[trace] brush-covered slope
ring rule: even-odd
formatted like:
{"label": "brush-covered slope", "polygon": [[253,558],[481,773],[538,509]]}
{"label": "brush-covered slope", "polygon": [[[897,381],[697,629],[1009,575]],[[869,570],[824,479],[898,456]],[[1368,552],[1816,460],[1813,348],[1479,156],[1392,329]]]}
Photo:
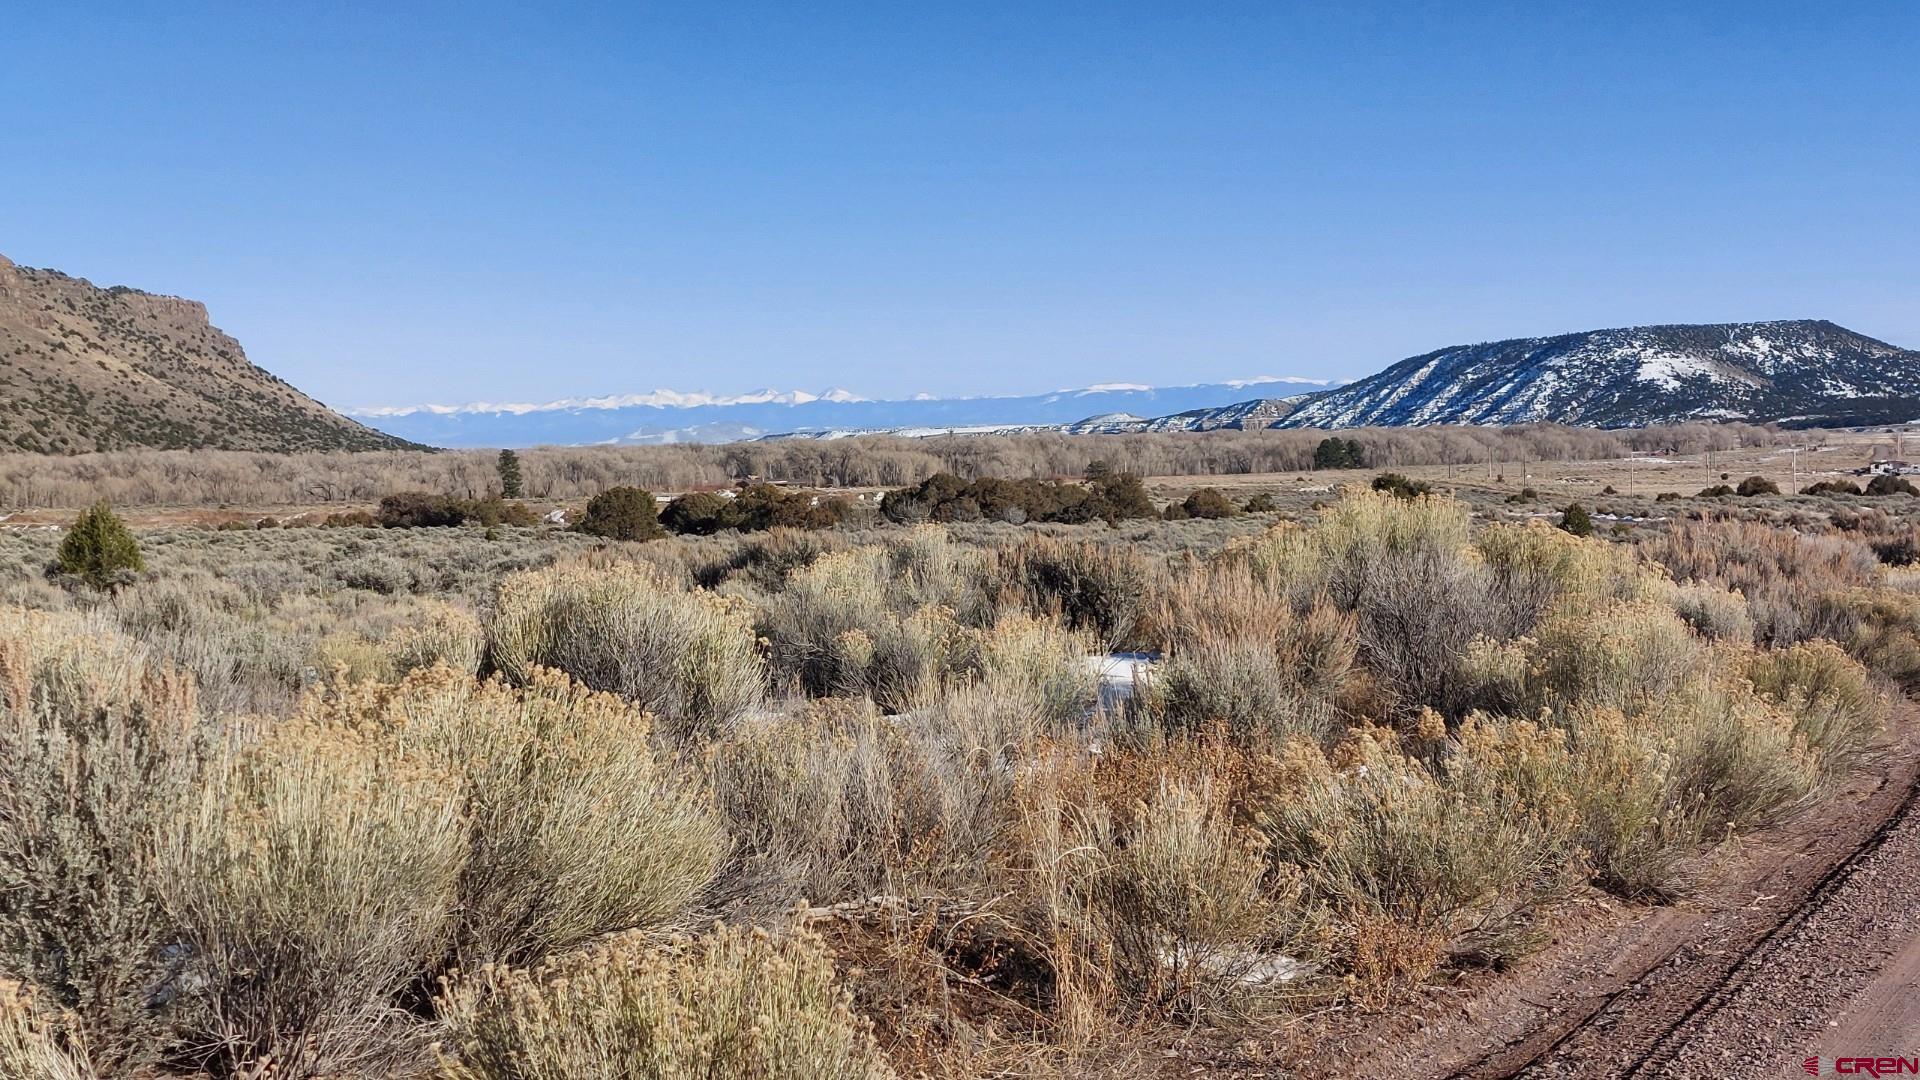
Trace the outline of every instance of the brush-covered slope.
{"label": "brush-covered slope", "polygon": [[1451,347],[1402,361],[1377,374],[1313,398],[1277,423],[1283,427],[1335,427],[1548,422],[1601,427],[1639,426],[1693,420],[1779,421],[1797,425],[1902,422],[1920,417],[1920,354],[1870,338],[1826,321],[1798,320],[1756,323],[1646,326]]}
{"label": "brush-covered slope", "polygon": [[56,271],[19,266],[0,256],[0,449],[65,454],[132,448],[213,448],[275,451],[392,449],[413,444],[349,420],[247,360],[239,342],[210,324],[204,304],[119,286],[106,289]]}

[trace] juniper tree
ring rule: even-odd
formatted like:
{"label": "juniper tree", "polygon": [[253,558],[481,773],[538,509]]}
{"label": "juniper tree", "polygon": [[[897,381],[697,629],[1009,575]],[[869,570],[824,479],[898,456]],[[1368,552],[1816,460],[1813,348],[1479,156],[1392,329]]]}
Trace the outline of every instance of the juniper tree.
{"label": "juniper tree", "polygon": [[523,483],[521,467],[517,454],[512,449],[502,449],[499,454],[497,462],[497,469],[500,481],[502,498],[515,499],[522,497]]}
{"label": "juniper tree", "polygon": [[144,562],[135,539],[124,523],[103,500],[82,513],[62,541],[57,552],[56,565],[61,573],[77,577],[95,588],[106,589],[123,582],[125,578],[144,569]]}

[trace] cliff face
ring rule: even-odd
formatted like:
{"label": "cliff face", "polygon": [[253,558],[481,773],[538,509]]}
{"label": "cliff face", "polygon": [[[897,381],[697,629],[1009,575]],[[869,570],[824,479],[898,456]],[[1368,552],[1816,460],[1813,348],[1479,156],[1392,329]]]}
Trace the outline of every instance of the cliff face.
{"label": "cliff face", "polygon": [[0,450],[58,453],[137,448],[211,448],[276,451],[392,449],[411,445],[340,415],[250,362],[238,342],[212,325],[203,303],[119,286],[103,288],[56,271],[19,266],[0,255]]}

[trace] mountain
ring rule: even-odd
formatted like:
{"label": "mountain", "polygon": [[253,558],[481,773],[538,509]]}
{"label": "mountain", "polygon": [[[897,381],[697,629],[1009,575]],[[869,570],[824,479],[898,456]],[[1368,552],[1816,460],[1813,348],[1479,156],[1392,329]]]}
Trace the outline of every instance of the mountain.
{"label": "mountain", "polygon": [[1327,381],[1265,377],[1230,382],[1170,387],[1112,383],[1027,396],[869,400],[838,389],[821,393],[763,391],[731,398],[669,391],[591,399],[566,399],[544,404],[486,403],[369,408],[350,413],[388,433],[432,445],[466,447],[731,441],[775,434],[821,438],[885,432],[918,435],[1010,429],[1051,428],[1104,412],[1154,416],[1216,406],[1246,393],[1249,387],[1284,386],[1325,387]]}
{"label": "mountain", "polygon": [[19,266],[0,256],[0,449],[69,454],[112,449],[206,447],[271,451],[400,449],[411,444],[341,416],[249,361],[237,341],[211,325],[204,304],[120,286],[103,288],[56,271]]}
{"label": "mountain", "polygon": [[1633,327],[1451,347],[1403,360],[1374,375],[1315,397],[1278,422],[1280,427],[1341,427],[1550,422],[1582,426],[1625,427],[1698,420],[1776,421],[1795,426],[1829,426],[1908,421],[1920,416],[1920,355],[1824,321],[1794,320],[1777,322]]}
{"label": "mountain", "polygon": [[1290,397],[1253,399],[1219,407],[1198,409],[1152,418],[1143,418],[1126,414],[1111,414],[1089,417],[1062,428],[1070,434],[1116,434],[1138,432],[1236,430],[1253,430],[1274,427],[1320,394],[1304,394]]}

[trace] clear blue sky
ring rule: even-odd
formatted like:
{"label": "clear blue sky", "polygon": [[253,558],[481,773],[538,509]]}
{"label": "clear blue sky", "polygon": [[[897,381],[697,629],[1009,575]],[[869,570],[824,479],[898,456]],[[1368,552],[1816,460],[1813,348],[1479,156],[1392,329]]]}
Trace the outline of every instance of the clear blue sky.
{"label": "clear blue sky", "polygon": [[652,389],[846,388],[872,395],[1034,391],[1101,381],[1190,382],[1260,373],[1354,376],[1442,344],[1624,324],[1817,316],[1920,347],[1920,3],[1396,4],[1170,3],[765,4],[158,4],[10,4],[0,27],[0,254],[92,278],[201,298],[258,362],[334,405],[521,399]]}

